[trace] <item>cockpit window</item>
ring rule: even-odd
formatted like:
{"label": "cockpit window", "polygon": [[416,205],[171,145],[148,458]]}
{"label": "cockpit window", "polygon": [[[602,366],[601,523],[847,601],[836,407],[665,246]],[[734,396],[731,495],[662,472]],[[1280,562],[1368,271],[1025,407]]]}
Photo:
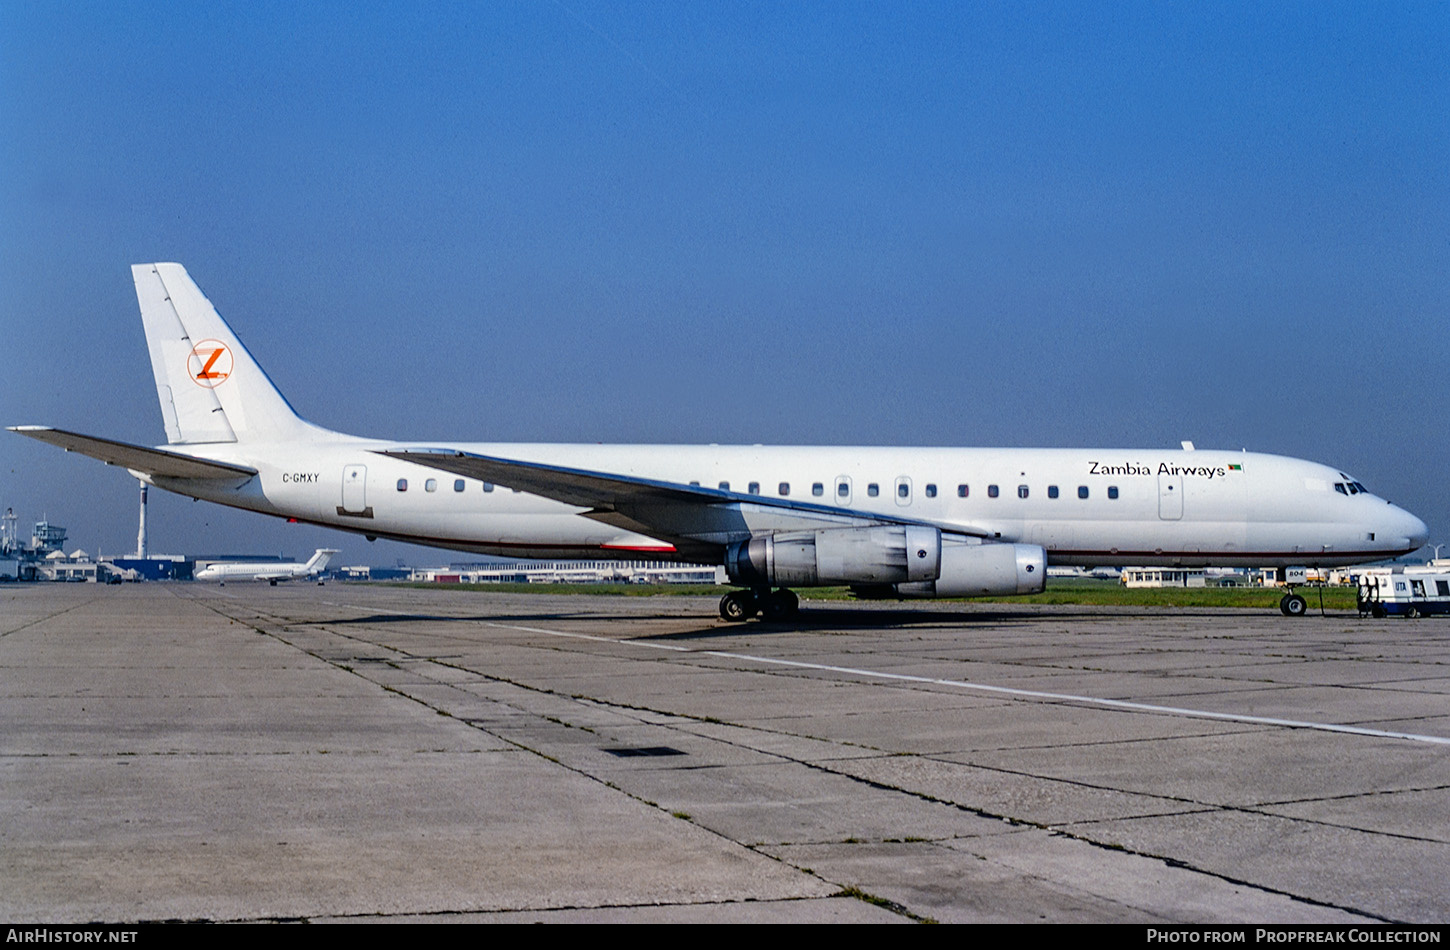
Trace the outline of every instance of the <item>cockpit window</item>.
{"label": "cockpit window", "polygon": [[1348,495],[1349,493],[1344,483],[1335,483],[1334,488],[1337,492],[1341,494]]}

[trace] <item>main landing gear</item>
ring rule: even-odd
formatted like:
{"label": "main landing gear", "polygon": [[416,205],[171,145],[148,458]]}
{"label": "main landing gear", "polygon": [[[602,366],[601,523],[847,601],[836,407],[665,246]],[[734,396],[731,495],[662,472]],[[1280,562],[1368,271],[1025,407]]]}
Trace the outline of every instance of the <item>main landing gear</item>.
{"label": "main landing gear", "polygon": [[790,620],[798,614],[798,596],[791,591],[783,588],[776,590],[738,590],[725,594],[721,599],[719,612],[722,619],[732,622],[745,622],[759,614],[766,621]]}

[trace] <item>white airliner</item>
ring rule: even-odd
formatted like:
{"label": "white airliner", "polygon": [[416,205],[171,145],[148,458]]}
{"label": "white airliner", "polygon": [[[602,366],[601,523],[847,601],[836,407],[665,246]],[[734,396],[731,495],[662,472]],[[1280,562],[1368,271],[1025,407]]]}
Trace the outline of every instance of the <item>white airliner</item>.
{"label": "white airliner", "polygon": [[[366,535],[483,554],[554,558],[653,558],[722,565],[739,589],[722,597],[720,613],[727,620],[792,616],[798,603],[790,587],[847,584],[863,596],[912,598],[1031,593],[1043,590],[1047,565],[1330,566],[1384,559],[1414,551],[1427,540],[1427,525],[1333,467],[1274,455],[1190,449],[1036,449],[428,443],[352,437],[301,420],[179,264],[159,263],[132,267],[169,445],[153,449],[35,425],[13,431],[126,468],[142,480],[182,495]],[[1280,604],[1286,615],[1304,612],[1304,599],[1291,593]]]}
{"label": "white airliner", "polygon": [[273,587],[280,581],[316,578],[324,571],[332,556],[338,553],[338,549],[316,549],[312,557],[306,562],[213,562],[195,573],[194,579],[206,581],[215,580],[224,585],[228,581],[268,581]]}

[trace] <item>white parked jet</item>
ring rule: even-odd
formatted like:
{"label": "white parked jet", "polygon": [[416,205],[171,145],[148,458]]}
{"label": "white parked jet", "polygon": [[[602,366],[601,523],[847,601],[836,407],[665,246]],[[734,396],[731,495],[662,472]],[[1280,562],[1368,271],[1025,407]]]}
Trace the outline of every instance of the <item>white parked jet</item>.
{"label": "white parked jet", "polygon": [[[729,620],[793,615],[797,603],[791,587],[848,584],[864,596],[923,597],[1031,593],[1043,589],[1047,565],[1328,566],[1383,559],[1413,551],[1426,541],[1427,525],[1332,467],[1279,456],[1219,451],[1132,449],[1016,449],[431,443],[359,438],[319,428],[298,416],[179,264],[159,263],[132,267],[169,445],[153,449],[35,425],[12,430],[126,468],[139,478],[182,495],[366,535],[485,554],[556,558],[653,558],[723,565],[739,589],[722,598],[720,615]],[[1304,599],[1291,593],[1280,604],[1286,615],[1304,612]]]}
{"label": "white parked jet", "polygon": [[312,557],[306,562],[212,562],[194,574],[194,579],[205,581],[215,580],[224,585],[228,581],[268,581],[273,587],[280,581],[316,578],[324,571],[332,556],[338,553],[338,549],[316,549]]}

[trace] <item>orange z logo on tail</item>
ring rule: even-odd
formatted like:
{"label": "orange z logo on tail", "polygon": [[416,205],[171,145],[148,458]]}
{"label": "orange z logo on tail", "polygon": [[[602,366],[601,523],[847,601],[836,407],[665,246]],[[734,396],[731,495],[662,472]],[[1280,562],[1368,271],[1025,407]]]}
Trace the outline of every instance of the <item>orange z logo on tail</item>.
{"label": "orange z logo on tail", "polygon": [[204,340],[194,346],[188,359],[188,374],[197,385],[210,388],[226,380],[232,372],[233,362],[231,351],[225,344],[215,340]]}

